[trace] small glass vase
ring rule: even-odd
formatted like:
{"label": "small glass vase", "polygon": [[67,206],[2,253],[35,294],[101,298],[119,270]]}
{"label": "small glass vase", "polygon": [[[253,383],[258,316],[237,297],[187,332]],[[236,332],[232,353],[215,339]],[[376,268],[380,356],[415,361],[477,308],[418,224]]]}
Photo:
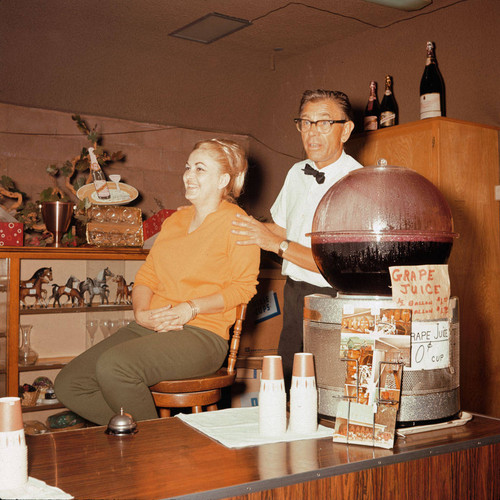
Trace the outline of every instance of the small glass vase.
{"label": "small glass vase", "polygon": [[33,325],[20,325],[21,345],[19,349],[19,355],[18,364],[21,366],[25,366],[34,365],[38,358],[38,353],[32,349],[30,342],[30,338],[31,332]]}

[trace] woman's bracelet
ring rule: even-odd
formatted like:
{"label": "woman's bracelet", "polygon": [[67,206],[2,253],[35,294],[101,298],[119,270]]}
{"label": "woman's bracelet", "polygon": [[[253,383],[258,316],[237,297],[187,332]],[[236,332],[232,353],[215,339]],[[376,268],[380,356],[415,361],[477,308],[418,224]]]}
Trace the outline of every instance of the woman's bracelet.
{"label": "woman's bracelet", "polygon": [[190,321],[194,319],[200,312],[200,308],[196,305],[195,305],[193,301],[189,300],[187,300],[186,303],[191,306],[192,313]]}

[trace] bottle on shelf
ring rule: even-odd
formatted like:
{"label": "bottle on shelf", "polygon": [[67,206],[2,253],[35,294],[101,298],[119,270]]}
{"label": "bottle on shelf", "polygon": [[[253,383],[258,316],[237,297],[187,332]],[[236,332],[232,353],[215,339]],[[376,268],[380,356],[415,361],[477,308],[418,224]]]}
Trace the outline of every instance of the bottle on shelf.
{"label": "bottle on shelf", "polygon": [[377,83],[374,81],[370,81],[370,93],[367,105],[366,106],[364,114],[364,131],[376,130],[379,128],[380,112],[380,108],[377,96]]}
{"label": "bottle on shelf", "polygon": [[385,89],[384,96],[381,103],[380,108],[380,128],[388,127],[393,126],[398,124],[398,109],[397,104],[392,91],[392,78],[390,75],[386,75],[385,80]]}
{"label": "bottle on shelf", "polygon": [[100,166],[97,160],[95,153],[94,148],[89,148],[90,168],[92,175],[94,184],[98,198],[102,200],[106,200],[110,199],[110,193],[105,175]]}
{"label": "bottle on shelf", "polygon": [[445,103],[444,84],[442,76],[438,68],[435,56],[433,42],[428,41],[427,44],[427,52],[426,65],[420,83],[420,119],[424,119],[434,117],[445,116]]}

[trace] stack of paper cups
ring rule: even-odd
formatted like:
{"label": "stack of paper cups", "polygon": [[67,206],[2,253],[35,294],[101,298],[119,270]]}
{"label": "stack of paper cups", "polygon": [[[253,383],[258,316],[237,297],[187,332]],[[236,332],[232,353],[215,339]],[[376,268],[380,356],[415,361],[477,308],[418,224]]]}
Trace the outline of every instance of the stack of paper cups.
{"label": "stack of paper cups", "polygon": [[294,358],[290,396],[290,423],[289,430],[294,433],[302,434],[313,433],[317,431],[317,392],[315,376],[313,354],[309,353],[295,353]]}
{"label": "stack of paper cups", "polygon": [[4,397],[0,399],[0,490],[11,490],[22,489],[28,481],[27,452],[23,423],[20,398],[16,397]]}
{"label": "stack of paper cups", "polygon": [[286,433],[286,395],[284,386],[282,360],[281,356],[264,356],[263,360],[261,381],[259,395],[259,433],[264,436],[274,436]]}

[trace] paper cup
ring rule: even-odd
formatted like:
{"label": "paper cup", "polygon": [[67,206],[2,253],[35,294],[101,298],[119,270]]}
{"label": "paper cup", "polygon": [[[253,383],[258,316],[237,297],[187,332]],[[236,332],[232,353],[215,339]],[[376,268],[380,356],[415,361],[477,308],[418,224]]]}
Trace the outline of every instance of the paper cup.
{"label": "paper cup", "polygon": [[16,397],[5,397],[0,399],[0,488],[10,490],[21,490],[26,484],[28,480],[27,465],[27,449],[25,439],[20,398]]}
{"label": "paper cup", "polygon": [[264,356],[263,360],[262,371],[259,395],[259,433],[264,436],[274,436],[286,433],[286,395],[284,386],[282,360],[281,356]]}
{"label": "paper cup", "polygon": [[[27,445],[24,446],[20,446],[5,448],[0,448],[0,497],[2,496],[1,492],[4,490],[22,492],[28,481]],[[20,496],[14,498],[22,498]]]}
{"label": "paper cup", "polygon": [[312,353],[295,353],[294,358],[292,376],[297,377],[315,377],[314,361]]}
{"label": "paper cup", "polygon": [[286,396],[283,379],[279,380],[268,380],[262,379],[259,394],[259,435],[273,437],[284,434],[287,426],[286,405]]}
{"label": "paper cup", "polygon": [[313,354],[309,353],[295,353],[294,358],[290,396],[290,415],[289,430],[294,433],[301,434],[308,434],[316,432],[317,428],[317,390],[316,385]]}
{"label": "paper cup", "polygon": [[6,432],[23,430],[23,423],[20,397],[4,397],[0,399],[0,432]]}
{"label": "paper cup", "polygon": [[276,356],[263,356],[262,372],[261,379],[264,380],[279,380],[283,379],[283,371],[282,360],[281,356],[274,355]]}

